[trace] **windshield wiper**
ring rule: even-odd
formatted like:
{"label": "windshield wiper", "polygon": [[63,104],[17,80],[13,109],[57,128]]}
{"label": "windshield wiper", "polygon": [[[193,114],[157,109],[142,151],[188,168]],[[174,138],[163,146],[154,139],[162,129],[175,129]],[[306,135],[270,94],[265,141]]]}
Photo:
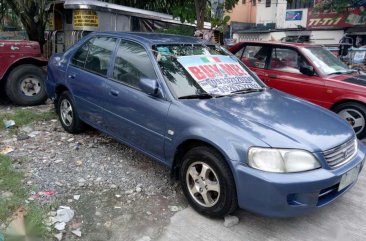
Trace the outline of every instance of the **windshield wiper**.
{"label": "windshield wiper", "polygon": [[246,88],[248,89],[244,89],[231,92],[231,94],[244,94],[254,92],[261,92],[265,89],[263,88],[259,89],[253,88]]}
{"label": "windshield wiper", "polygon": [[213,98],[213,96],[207,93],[202,93],[200,94],[196,94],[181,96],[177,98],[179,99],[208,99]]}

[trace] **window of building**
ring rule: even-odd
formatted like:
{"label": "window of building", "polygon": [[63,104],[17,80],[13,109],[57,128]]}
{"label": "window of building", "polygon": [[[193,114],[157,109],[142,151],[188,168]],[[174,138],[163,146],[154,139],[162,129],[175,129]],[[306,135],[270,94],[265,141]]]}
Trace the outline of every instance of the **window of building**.
{"label": "window of building", "polygon": [[256,0],[252,0],[252,5],[255,6],[256,6]]}
{"label": "window of building", "polygon": [[266,0],[266,1],[265,5],[266,4],[265,6],[267,7],[271,7],[271,0]]}
{"label": "window of building", "polygon": [[287,1],[287,9],[291,9],[308,8],[312,8],[314,5],[314,0],[295,0],[291,1]]}
{"label": "window of building", "polygon": [[121,42],[116,56],[113,73],[113,79],[114,79],[136,89],[140,89],[139,84],[140,78],[158,79],[157,78],[155,71],[146,51],[143,46],[133,42],[123,40]]}
{"label": "window of building", "polygon": [[242,0],[242,4],[246,4],[246,0]]}

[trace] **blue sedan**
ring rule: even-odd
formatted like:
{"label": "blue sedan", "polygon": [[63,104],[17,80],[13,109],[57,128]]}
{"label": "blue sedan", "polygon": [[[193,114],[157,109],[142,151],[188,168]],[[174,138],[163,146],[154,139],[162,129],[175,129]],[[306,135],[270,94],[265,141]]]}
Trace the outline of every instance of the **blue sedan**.
{"label": "blue sedan", "polygon": [[220,47],[189,37],[148,33],[91,33],[63,54],[56,54],[50,59],[46,84],[48,96],[53,100],[63,128],[70,133],[80,133],[87,124],[138,150],[169,167],[174,177],[180,179],[185,196],[194,209],[201,213],[212,216],[223,216],[232,212],[238,207],[264,215],[284,217],[304,214],[330,203],[350,189],[356,182],[365,161],[366,147],[358,141],[350,125],[333,113],[327,110],[300,99],[267,87],[263,82],[236,58]]}

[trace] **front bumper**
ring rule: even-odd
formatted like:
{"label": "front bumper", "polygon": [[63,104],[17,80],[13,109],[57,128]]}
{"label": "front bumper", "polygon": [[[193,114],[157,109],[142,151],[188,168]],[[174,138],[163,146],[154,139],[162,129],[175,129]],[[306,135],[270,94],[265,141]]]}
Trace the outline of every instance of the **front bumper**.
{"label": "front bumper", "polygon": [[258,170],[242,165],[237,165],[235,174],[237,186],[238,202],[239,207],[265,216],[282,217],[288,217],[302,215],[319,208],[330,203],[347,191],[355,184],[357,180],[352,183],[342,190],[338,191],[339,184],[343,175],[352,169],[359,165],[361,171],[365,162],[366,147],[362,144],[359,144],[359,148],[357,154],[347,163],[335,169],[330,169],[322,168],[311,171],[296,173],[271,173]]}

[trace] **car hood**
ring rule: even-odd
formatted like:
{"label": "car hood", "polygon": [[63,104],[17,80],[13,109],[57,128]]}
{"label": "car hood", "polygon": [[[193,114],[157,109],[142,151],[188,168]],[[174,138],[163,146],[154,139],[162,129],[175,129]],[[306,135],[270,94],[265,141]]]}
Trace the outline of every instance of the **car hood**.
{"label": "car hood", "polygon": [[[237,130],[236,126],[243,130],[242,135],[250,134],[259,140],[272,147],[283,148],[295,148],[304,149],[312,152],[323,151],[332,148],[341,144],[353,137],[354,133],[351,127],[344,121],[335,114],[325,109],[295,97],[273,89],[269,89],[262,92],[257,92],[204,100],[183,100],[182,103],[207,117],[215,120],[221,122],[223,121]],[[252,144],[257,146],[259,142]]]}

